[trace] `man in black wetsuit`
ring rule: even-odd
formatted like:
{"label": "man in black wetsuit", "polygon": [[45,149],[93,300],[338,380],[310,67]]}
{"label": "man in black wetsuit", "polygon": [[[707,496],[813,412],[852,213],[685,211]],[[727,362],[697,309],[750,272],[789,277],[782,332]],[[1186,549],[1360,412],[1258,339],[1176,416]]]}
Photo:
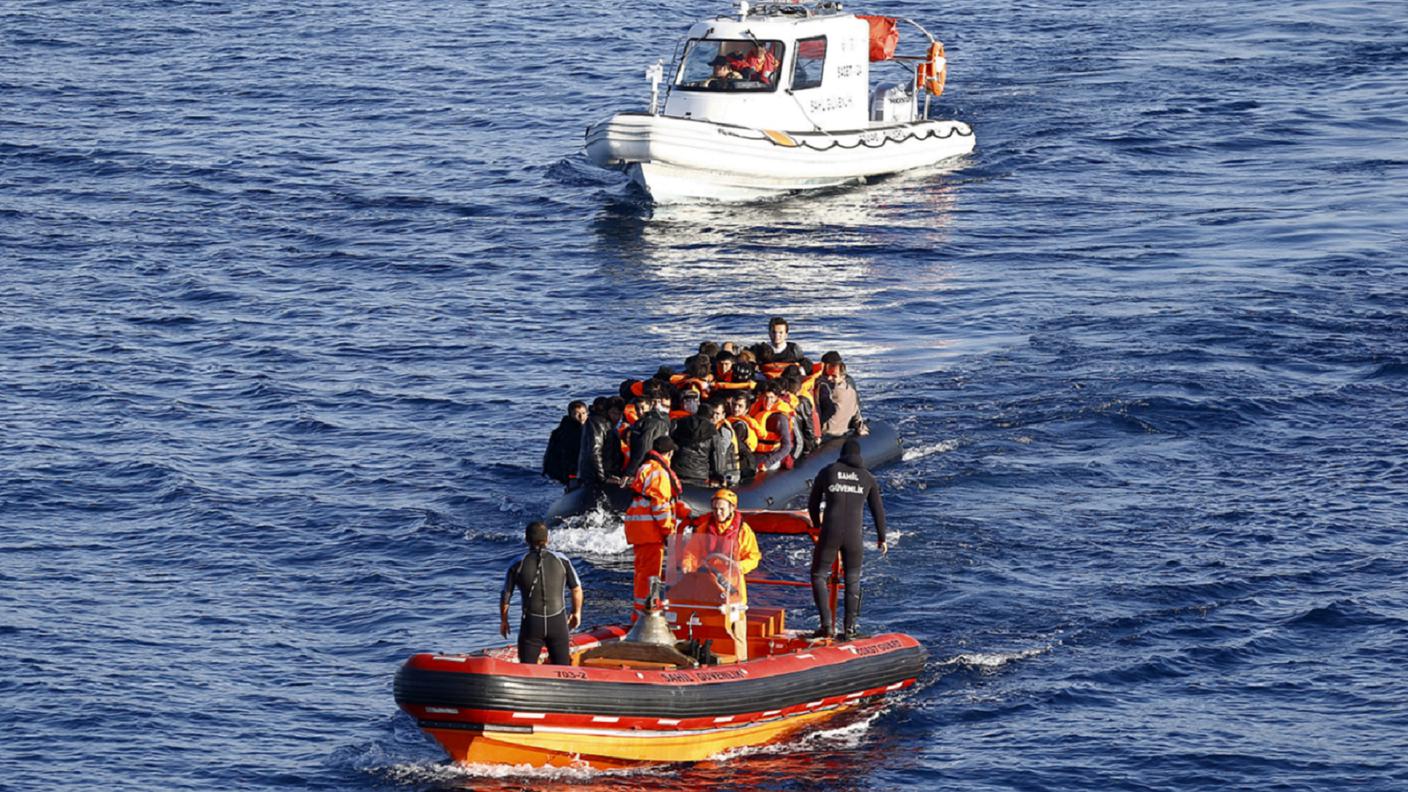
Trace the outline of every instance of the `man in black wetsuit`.
{"label": "man in black wetsuit", "polygon": [[863,466],[859,442],[853,439],[845,441],[839,461],[828,466],[819,473],[811,489],[808,508],[813,525],[821,525],[820,536],[814,551],[811,567],[811,578],[814,597],[821,623],[814,637],[830,637],[835,619],[830,607],[826,581],[838,552],[841,556],[844,570],[845,590],[844,640],[855,639],[861,599],[860,580],[863,553],[862,546],[863,508],[868,504],[876,529],[879,549],[883,555],[887,552],[885,514],[879,486],[873,475]]}
{"label": "man in black wetsuit", "polygon": [[[550,664],[570,665],[569,632],[580,624],[583,593],[579,580],[569,560],[546,549],[548,541],[548,528],[543,522],[532,522],[527,527],[524,538],[531,549],[509,568],[501,594],[501,635],[507,638],[509,631],[508,612],[513,589],[517,588],[522,595],[523,610],[518,639],[519,662],[537,664],[544,643],[548,646]],[[565,590],[571,590],[572,614],[567,616],[564,600]]]}

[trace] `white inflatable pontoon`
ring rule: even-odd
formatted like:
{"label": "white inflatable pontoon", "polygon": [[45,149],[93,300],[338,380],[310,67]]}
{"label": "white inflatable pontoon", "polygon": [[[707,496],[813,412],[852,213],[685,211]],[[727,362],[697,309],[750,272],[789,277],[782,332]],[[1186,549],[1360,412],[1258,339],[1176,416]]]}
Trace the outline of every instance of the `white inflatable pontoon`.
{"label": "white inflatable pontoon", "polygon": [[[587,128],[585,147],[588,158],[599,167],[624,170],[658,203],[756,200],[798,191],[862,182],[867,178],[930,166],[973,151],[975,134],[963,121],[928,119],[932,98],[941,94],[948,69],[942,45],[926,29],[908,19],[857,15],[843,11],[840,3],[828,1],[740,4],[736,15],[697,22],[677,49],[662,105],[659,88],[667,70],[659,63],[646,72],[653,85],[649,112],[621,112]],[[908,54],[898,52],[900,22],[922,35],[922,51]],[[884,64],[895,78],[884,79]]]}

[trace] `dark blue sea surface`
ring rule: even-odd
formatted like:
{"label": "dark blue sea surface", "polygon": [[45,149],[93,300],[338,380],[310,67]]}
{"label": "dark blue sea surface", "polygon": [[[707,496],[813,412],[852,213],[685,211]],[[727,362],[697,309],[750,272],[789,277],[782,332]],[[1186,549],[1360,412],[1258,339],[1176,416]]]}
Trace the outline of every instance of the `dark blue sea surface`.
{"label": "dark blue sea surface", "polygon": [[[1408,782],[1408,74],[1408,6],[1398,2],[880,3],[860,9],[914,16],[947,43],[952,73],[934,114],[971,123],[979,147],[954,167],[767,205],[655,208],[581,154],[584,126],[649,98],[643,70],[720,2],[209,2],[9,0],[0,6],[0,789],[522,789],[1403,790]],[[621,378],[679,360],[703,338],[761,341],[769,315],[786,315],[806,352],[842,351],[859,379],[867,412],[901,428],[905,461],[881,472],[894,533],[890,555],[866,560],[864,628],[909,631],[932,656],[918,689],[894,705],[781,746],[687,766],[620,774],[466,770],[452,767],[392,701],[393,672],[415,650],[463,651],[497,642],[496,589],[529,521],[558,494],[537,472],[543,445],[568,400],[612,392]],[[598,519],[557,534],[585,575],[587,624],[619,620],[629,594],[620,528]],[[771,542],[765,569],[798,569],[806,548]]]}

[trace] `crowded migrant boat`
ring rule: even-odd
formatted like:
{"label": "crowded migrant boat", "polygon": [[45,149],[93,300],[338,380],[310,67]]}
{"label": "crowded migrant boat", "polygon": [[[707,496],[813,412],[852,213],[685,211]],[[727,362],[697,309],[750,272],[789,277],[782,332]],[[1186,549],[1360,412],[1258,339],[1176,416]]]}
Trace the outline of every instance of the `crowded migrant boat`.
{"label": "crowded migrant boat", "polygon": [[[464,654],[418,653],[403,664],[394,682],[397,704],[458,763],[610,768],[705,759],[734,749],[778,741],[802,729],[854,712],[914,685],[928,655],[911,635],[860,633],[863,511],[870,510],[880,553],[887,553],[886,522],[879,484],[868,469],[861,445],[875,442],[877,425],[867,425],[841,356],[829,352],[813,365],[788,337],[788,323],[778,316],[769,323],[769,341],[749,348],[705,342],[678,373],[665,367],[646,380],[626,380],[617,396],[573,405],[549,443],[544,470],[592,505],[608,504],[620,492],[626,500],[622,526],[634,555],[633,608],[621,623],[579,630],[585,594],[571,560],[550,548],[551,530],[545,521],[529,522],[523,537],[528,550],[507,569],[499,600],[499,633],[509,637],[511,600],[518,594],[522,608],[517,644]],[[757,574],[765,555],[757,534],[801,534],[814,542],[808,581],[775,579]],[[749,601],[749,590],[780,591],[792,586],[810,588],[818,619],[816,630],[789,626],[787,608]],[[743,496],[778,480],[801,487],[804,509],[746,508]],[[691,488],[704,491],[701,506],[687,502]]]}
{"label": "crowded migrant boat", "polygon": [[857,387],[838,351],[828,351],[814,363],[789,336],[790,326],[784,317],[773,317],[768,323],[768,340],[754,345],[706,341],[676,369],[665,365],[648,378],[623,380],[616,395],[574,402],[550,437],[543,461],[543,474],[563,484],[567,492],[549,509],[549,518],[560,519],[602,508],[623,512],[630,508],[630,485],[658,439],[667,436],[675,447],[671,466],[684,488],[683,501],[696,510],[706,510],[713,486],[735,487],[743,510],[779,510],[798,507],[817,471],[838,458],[843,440],[856,438],[870,468],[892,462],[901,455],[899,439],[890,426],[865,419]]}

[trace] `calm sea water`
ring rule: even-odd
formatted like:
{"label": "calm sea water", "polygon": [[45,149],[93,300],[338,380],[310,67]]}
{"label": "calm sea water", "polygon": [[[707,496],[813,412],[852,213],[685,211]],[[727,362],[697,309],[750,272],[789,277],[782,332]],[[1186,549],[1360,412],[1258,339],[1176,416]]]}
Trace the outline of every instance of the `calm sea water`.
{"label": "calm sea water", "polygon": [[[900,0],[866,9],[915,16],[946,40],[953,70],[936,114],[972,123],[979,150],[953,168],[766,206],[650,209],[614,175],[589,169],[579,148],[585,124],[647,100],[643,70],[716,3],[340,2],[8,2],[0,6],[0,789],[421,789],[457,788],[1133,790],[1408,788],[1408,548],[1408,91],[1408,6],[1393,2],[930,4]],[[536,472],[544,440],[569,399],[596,396],[709,338],[761,339],[768,315],[786,314],[805,349],[846,354],[872,415],[899,424],[909,450],[882,475],[897,541],[867,562],[865,627],[907,630],[928,645],[932,660],[919,689],[898,704],[781,747],[692,766],[618,775],[468,771],[452,768],[391,701],[392,674],[414,650],[466,650],[497,641],[494,594],[522,530],[557,494]],[[588,623],[617,620],[629,589],[622,540],[599,520],[558,534],[586,574]],[[806,549],[771,543],[766,568],[797,569]]]}

